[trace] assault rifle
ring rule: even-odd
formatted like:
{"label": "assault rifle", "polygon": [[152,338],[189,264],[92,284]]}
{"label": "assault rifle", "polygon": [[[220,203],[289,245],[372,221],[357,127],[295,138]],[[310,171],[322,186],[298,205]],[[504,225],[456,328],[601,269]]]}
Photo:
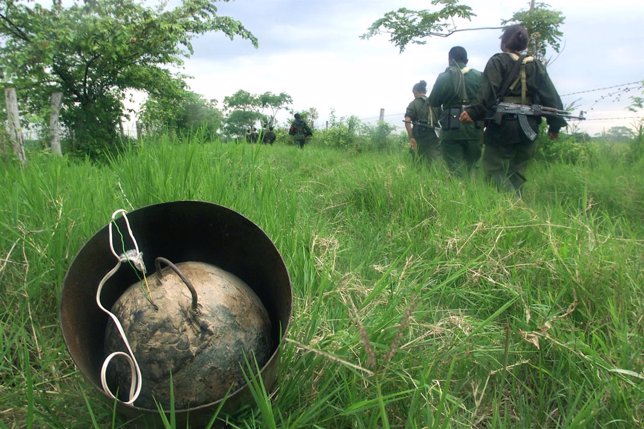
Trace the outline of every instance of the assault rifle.
{"label": "assault rifle", "polygon": [[505,102],[499,102],[495,107],[495,109],[490,120],[497,124],[501,123],[504,114],[516,114],[518,119],[519,124],[522,130],[528,138],[532,141],[536,140],[537,135],[528,122],[527,116],[562,117],[560,118],[583,120],[585,119],[584,112],[580,112],[579,116],[575,116],[571,113],[567,111],[535,104],[531,105],[527,105]]}
{"label": "assault rifle", "polygon": [[440,138],[441,130],[440,124],[437,121],[436,125],[430,125],[432,124],[426,122],[412,121],[408,121],[402,120],[402,122],[406,123],[410,123],[416,126],[423,127],[421,128],[433,129],[434,133],[436,137]]}

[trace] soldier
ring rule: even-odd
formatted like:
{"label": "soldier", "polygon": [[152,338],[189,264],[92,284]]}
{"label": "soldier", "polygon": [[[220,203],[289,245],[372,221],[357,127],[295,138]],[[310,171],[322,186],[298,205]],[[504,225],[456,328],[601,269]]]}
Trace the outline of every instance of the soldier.
{"label": "soldier", "polygon": [[468,60],[466,51],[463,47],[455,46],[448,52],[448,68],[438,76],[429,97],[429,105],[437,109],[442,108],[440,118],[441,130],[440,145],[443,158],[449,170],[454,174],[461,177],[472,171],[481,154],[481,148],[482,128],[473,124],[460,124],[459,117],[464,107],[474,102],[478,93],[481,76],[481,72],[467,66]]}
{"label": "soldier", "polygon": [[263,134],[263,143],[266,144],[270,144],[272,145],[276,139],[276,134],[275,134],[273,126],[270,126]]}
{"label": "soldier", "polygon": [[[501,52],[491,57],[485,68],[478,96],[479,103],[466,108],[460,117],[461,122],[468,123],[486,118],[498,102],[504,102],[528,105],[539,104],[562,110],[562,102],[542,63],[530,56],[522,55],[528,44],[528,32],[522,25],[513,25],[506,28],[501,37]],[[483,166],[487,179],[503,190],[513,190],[520,195],[521,187],[526,180],[524,173],[530,159],[534,156],[536,142],[530,139],[520,127],[518,115],[505,115],[501,118],[500,123],[488,121],[485,132],[485,148],[483,156]],[[560,128],[566,126],[564,118],[552,116],[546,118],[549,126],[548,135],[550,139],[557,139]],[[530,127],[537,133],[541,118],[537,116],[527,116]]]}
{"label": "soldier", "polygon": [[294,113],[294,119],[289,130],[289,135],[293,136],[294,141],[298,144],[301,149],[303,148],[307,140],[314,134],[308,125],[301,117],[299,113]]}
{"label": "soldier", "polygon": [[427,89],[427,85],[426,81],[422,80],[413,85],[412,92],[414,96],[414,100],[410,102],[406,110],[404,120],[406,130],[408,135],[411,151],[428,162],[438,159],[440,155],[439,141],[434,128],[438,123],[434,111],[430,107],[426,95]]}
{"label": "soldier", "polygon": [[255,127],[253,126],[248,129],[247,129],[245,137],[247,142],[252,144],[257,142],[259,136]]}

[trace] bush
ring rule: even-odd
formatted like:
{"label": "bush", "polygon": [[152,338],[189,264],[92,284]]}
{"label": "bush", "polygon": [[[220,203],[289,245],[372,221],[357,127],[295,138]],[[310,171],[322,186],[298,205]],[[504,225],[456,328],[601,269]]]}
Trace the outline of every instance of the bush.
{"label": "bush", "polygon": [[536,157],[551,162],[562,162],[575,165],[576,164],[588,162],[593,158],[593,152],[589,140],[583,135],[574,134],[570,135],[560,135],[560,138],[556,140],[550,140],[544,132],[540,134],[538,147]]}
{"label": "bush", "polygon": [[395,125],[385,122],[379,122],[374,125],[365,124],[360,119],[355,116],[337,119],[332,112],[328,128],[324,130],[317,130],[314,137],[315,141],[322,146],[337,148],[353,149],[357,151],[370,150],[398,150],[404,146],[406,139],[402,141],[399,135],[391,135],[396,129]]}

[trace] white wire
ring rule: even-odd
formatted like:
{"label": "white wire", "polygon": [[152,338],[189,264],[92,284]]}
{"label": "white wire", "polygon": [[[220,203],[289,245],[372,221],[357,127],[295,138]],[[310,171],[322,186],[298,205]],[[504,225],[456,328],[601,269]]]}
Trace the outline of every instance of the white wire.
{"label": "white wire", "polygon": [[[112,359],[117,356],[126,358],[131,370],[131,382],[128,401],[122,401],[126,404],[130,405],[134,403],[140,394],[142,387],[142,377],[140,367],[135,357],[122,326],[118,318],[101,304],[100,299],[102,289],[105,284],[118,270],[123,262],[130,262],[140,271],[145,274],[146,270],[143,261],[142,254],[139,250],[138,245],[130,227],[125,210],[121,209],[113,212],[109,227],[109,241],[111,251],[117,259],[117,263],[114,268],[107,273],[99,283],[96,295],[96,300],[98,307],[111,318],[115,325],[127,349],[128,353],[119,351],[111,353],[104,361],[101,370],[100,378],[103,390],[113,399],[119,400],[111,391],[108,385],[106,377],[107,372],[107,368]],[[112,225],[119,214],[123,216],[131,239],[135,248],[127,251],[120,255],[115,252],[113,245]]]}

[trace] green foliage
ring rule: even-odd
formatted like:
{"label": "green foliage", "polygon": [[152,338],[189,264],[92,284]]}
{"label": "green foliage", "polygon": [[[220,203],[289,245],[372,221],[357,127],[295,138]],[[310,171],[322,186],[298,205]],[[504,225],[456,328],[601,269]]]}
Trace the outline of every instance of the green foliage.
{"label": "green foliage", "polygon": [[5,75],[18,89],[28,89],[28,102],[32,110],[37,111],[45,108],[50,92],[61,89],[64,95],[61,119],[71,132],[75,148],[93,144],[108,145],[117,139],[117,125],[123,114],[122,100],[126,89],[138,89],[157,96],[176,86],[178,76],[169,71],[169,66],[181,65],[184,58],[192,53],[191,41],[195,36],[212,31],[220,31],[229,37],[240,36],[257,46],[257,40],[239,21],[218,15],[213,0],[184,0],[173,9],[165,10],[165,3],[155,8],[147,7],[135,0],[74,1],[68,8],[55,1],[49,9],[38,3],[16,0],[6,0],[0,7],[0,33],[6,40],[0,51],[0,60],[4,67]]}
{"label": "green foliage", "polygon": [[327,129],[315,131],[314,142],[322,146],[347,149],[356,151],[371,150],[386,151],[391,150],[395,151],[401,148],[401,141],[398,137],[391,134],[397,129],[394,125],[384,122],[380,122],[374,125],[365,124],[360,119],[355,116],[337,118],[332,110],[329,120]]}
{"label": "green foliage", "polygon": [[170,94],[150,95],[144,104],[142,113],[140,117],[140,121],[145,133],[152,134],[175,133],[181,137],[198,131],[203,132],[208,140],[216,140],[223,123],[223,112],[217,108],[215,100],[208,101],[198,94],[187,90],[183,90]]}
{"label": "green foliage", "polygon": [[581,163],[587,163],[593,158],[593,152],[590,145],[590,142],[581,136],[571,135],[562,135],[558,139],[552,140],[542,135],[539,140],[539,144],[537,150],[537,159],[542,159],[551,162],[562,162],[573,165]]}
{"label": "green foliage", "polygon": [[530,38],[528,49],[529,53],[542,60],[545,59],[547,47],[551,47],[557,54],[560,50],[560,41],[563,34],[559,29],[565,20],[560,11],[548,9],[550,5],[543,3],[537,3],[533,9],[523,10],[514,13],[511,19],[502,21],[503,25],[520,23],[527,28]]}
{"label": "green foliage", "polygon": [[424,38],[435,36],[446,37],[458,30],[453,28],[453,18],[463,18],[469,20],[476,16],[472,11],[471,7],[459,4],[459,0],[432,0],[431,3],[435,6],[443,6],[439,11],[421,10],[412,10],[405,8],[401,8],[396,11],[387,12],[384,17],[375,21],[361,38],[367,39],[384,32],[389,34],[389,40],[402,52],[408,44],[426,44]]}
{"label": "green foliage", "polygon": [[256,127],[257,122],[263,122],[265,116],[258,112],[242,110],[234,110],[226,116],[224,126],[224,135],[228,138],[238,139],[243,137],[252,127]]}
{"label": "green foliage", "polygon": [[[644,96],[639,96],[640,95],[636,96],[632,96],[630,97],[631,101],[631,105],[627,109],[633,112],[641,112],[644,108]],[[644,95],[644,81],[642,81],[640,85],[640,89],[642,93],[642,95]]]}
{"label": "green foliage", "polygon": [[366,141],[362,132],[364,129],[364,125],[357,116],[353,116],[337,118],[332,110],[328,122],[328,127],[324,130],[317,130],[315,137],[315,142],[323,146],[341,148],[358,148],[365,145]]}
{"label": "green foliage", "polygon": [[[459,4],[459,0],[432,0],[432,5],[442,7],[436,11],[401,8],[396,11],[387,12],[384,17],[375,21],[361,38],[368,39],[384,32],[389,35],[389,39],[401,52],[410,44],[425,44],[427,38],[436,37],[447,37],[456,32],[478,30],[483,28],[457,28],[454,22],[455,17],[471,21],[476,16],[471,7]],[[531,36],[530,51],[539,58],[544,58],[547,45],[559,52],[560,46],[559,42],[563,34],[558,28],[565,21],[560,12],[548,9],[548,5],[544,3],[538,3],[533,10],[524,10],[517,12],[508,20],[502,20],[502,25],[513,23],[520,23],[526,26]]]}
{"label": "green foliage", "polygon": [[478,175],[472,182],[453,181],[442,171],[415,167],[402,152],[336,150],[312,145],[301,151],[288,146],[209,144],[183,139],[149,140],[105,165],[36,154],[25,168],[7,162],[0,169],[0,197],[0,323],[0,399],[3,427],[74,428],[123,427],[127,423],[78,371],[64,346],[57,317],[62,280],[78,249],[120,208],[132,209],[159,202],[194,199],[216,202],[239,212],[260,226],[276,244],[287,266],[293,289],[293,318],[281,346],[277,387],[253,384],[249,410],[222,423],[234,428],[286,428],[583,427],[640,428],[643,420],[641,350],[644,345],[642,281],[644,165],[625,163],[625,153],[605,145],[590,164],[534,163],[521,202],[486,185]]}
{"label": "green foliage", "polygon": [[274,94],[271,92],[266,92],[262,94],[252,94],[244,90],[239,90],[232,95],[224,98],[224,108],[228,115],[226,118],[224,131],[227,137],[238,138],[244,135],[246,131],[252,127],[258,127],[258,121],[263,126],[270,126],[274,125],[276,115],[281,110],[292,104],[293,101],[291,96],[283,92],[279,94]]}
{"label": "green foliage", "polygon": [[368,133],[370,134],[371,138],[373,144],[376,149],[392,149],[391,134],[396,129],[395,125],[382,121],[373,126],[368,128]]}

